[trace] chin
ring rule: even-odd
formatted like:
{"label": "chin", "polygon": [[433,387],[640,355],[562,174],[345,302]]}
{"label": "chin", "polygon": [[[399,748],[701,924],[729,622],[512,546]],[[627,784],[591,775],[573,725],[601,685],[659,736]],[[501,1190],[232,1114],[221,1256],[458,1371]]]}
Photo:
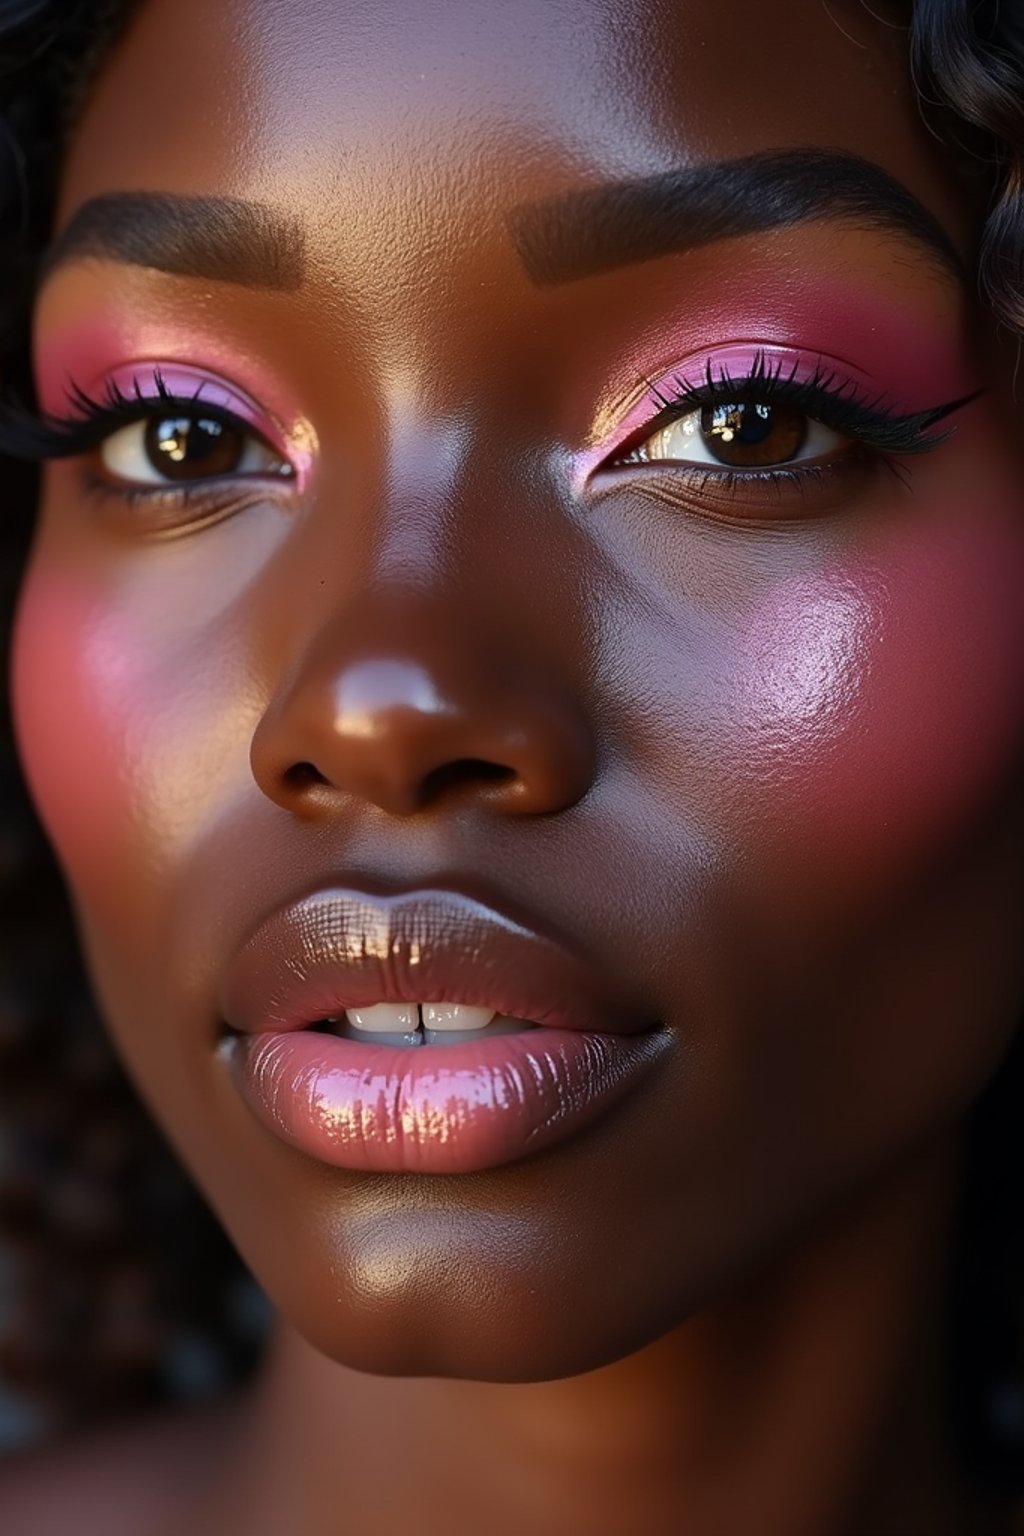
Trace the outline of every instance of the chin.
{"label": "chin", "polygon": [[427,1376],[497,1383],[525,1383],[561,1379],[596,1370],[637,1351],[684,1320],[690,1309],[680,1304],[681,1288],[666,1285],[664,1269],[650,1288],[633,1264],[608,1264],[606,1243],[603,1261],[591,1242],[575,1242],[569,1221],[559,1236],[543,1226],[532,1229],[527,1216],[515,1221],[465,1209],[416,1210],[390,1201],[366,1201],[374,1209],[336,1213],[268,1253],[262,1242],[246,1257],[284,1320],[318,1352],[341,1365],[366,1373],[390,1376]]}

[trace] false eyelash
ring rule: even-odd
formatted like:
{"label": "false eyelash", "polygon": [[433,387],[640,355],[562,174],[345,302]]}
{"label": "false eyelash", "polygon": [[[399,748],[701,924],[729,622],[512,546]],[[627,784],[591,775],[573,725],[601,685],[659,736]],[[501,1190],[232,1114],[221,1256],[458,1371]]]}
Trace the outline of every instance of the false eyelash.
{"label": "false eyelash", "polygon": [[706,362],[703,384],[693,386],[676,374],[672,391],[651,383],[651,393],[662,409],[633,436],[625,454],[617,456],[620,462],[652,434],[704,406],[769,400],[792,405],[826,426],[850,436],[883,453],[905,454],[926,452],[953,436],[953,428],[937,433],[929,430],[945,417],[986,392],[985,388],[930,409],[902,415],[885,406],[883,394],[867,400],[858,394],[856,384],[846,380],[836,386],[837,373],[818,364],[810,377],[798,381],[795,376],[799,364],[795,360],[789,374],[784,374],[785,359],[772,360],[760,349],[748,374],[734,379],[723,364],[716,373],[713,358]]}
{"label": "false eyelash", "polygon": [[0,455],[37,462],[78,456],[94,449],[119,428],[137,423],[154,415],[177,411],[193,413],[200,403],[204,417],[227,426],[247,425],[230,409],[201,399],[202,381],[192,396],[171,392],[158,369],[151,374],[155,393],[145,392],[136,376],[128,394],[113,380],[106,383],[102,397],[93,396],[72,381],[67,389],[74,412],[65,417],[34,412],[14,402],[0,410]]}

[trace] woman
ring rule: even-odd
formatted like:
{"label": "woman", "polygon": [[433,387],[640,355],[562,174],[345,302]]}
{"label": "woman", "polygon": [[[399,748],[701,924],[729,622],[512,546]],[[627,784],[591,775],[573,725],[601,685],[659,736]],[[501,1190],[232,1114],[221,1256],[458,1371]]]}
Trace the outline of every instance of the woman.
{"label": "woman", "polygon": [[[16,131],[60,167],[32,280],[34,414],[11,407],[1,446],[46,466],[11,662],[16,735],[27,779],[71,892],[93,989],[128,1073],[276,1309],[271,1345],[252,1386],[209,1411],[112,1432],[8,1472],[4,1531],[359,1531],[925,1533],[1014,1530],[1013,1426],[1006,1411],[969,1456],[956,1433],[969,1388],[947,1389],[959,1254],[999,1276],[990,1249],[956,1237],[968,1159],[967,1116],[1009,1081],[1021,1002],[1024,491],[1016,369],[1024,37],[1008,9],[943,0],[877,15],[856,1],[455,4],[146,0],[10,42],[73,110],[50,145],[39,120]],[[1010,1382],[1012,1338],[1000,1330],[990,1363]]]}

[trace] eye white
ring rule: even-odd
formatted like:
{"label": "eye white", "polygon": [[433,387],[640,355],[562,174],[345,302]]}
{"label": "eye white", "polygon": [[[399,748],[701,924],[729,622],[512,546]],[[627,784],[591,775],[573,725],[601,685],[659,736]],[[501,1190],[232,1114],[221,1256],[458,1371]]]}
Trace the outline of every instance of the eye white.
{"label": "eye white", "polygon": [[[113,478],[142,485],[177,486],[190,483],[186,477],[172,477],[165,474],[153,462],[146,448],[146,434],[153,418],[137,421],[117,430],[104,440],[99,451],[100,461],[105,471]],[[247,474],[287,474],[290,467],[255,434],[240,424],[235,429],[245,442],[238,463],[227,475],[218,475],[218,479]],[[171,410],[166,419],[175,419],[175,413]],[[194,483],[199,483],[203,477],[197,473]],[[181,413],[176,419],[190,420]]]}
{"label": "eye white", "polygon": [[[721,469],[735,469],[740,473],[751,471],[727,463],[713,454],[701,431],[702,409],[699,408],[661,428],[634,450],[635,457],[645,462],[677,462],[709,466]],[[816,458],[834,451],[847,440],[844,436],[809,417],[802,447],[792,459],[755,467],[767,470],[790,463]]]}

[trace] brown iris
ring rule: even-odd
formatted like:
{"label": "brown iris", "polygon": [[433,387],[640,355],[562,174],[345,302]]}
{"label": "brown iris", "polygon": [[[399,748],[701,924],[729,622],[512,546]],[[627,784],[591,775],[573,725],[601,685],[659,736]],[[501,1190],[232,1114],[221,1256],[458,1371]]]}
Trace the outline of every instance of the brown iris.
{"label": "brown iris", "polygon": [[785,405],[751,401],[703,407],[700,414],[700,431],[709,452],[723,464],[740,467],[770,467],[792,460],[803,445],[807,430],[807,416]]}
{"label": "brown iris", "polygon": [[209,418],[166,417],[150,419],[145,429],[145,451],[150,464],[163,478],[181,481],[219,476],[232,473],[239,468],[245,449],[245,435],[240,430],[220,421]]}

